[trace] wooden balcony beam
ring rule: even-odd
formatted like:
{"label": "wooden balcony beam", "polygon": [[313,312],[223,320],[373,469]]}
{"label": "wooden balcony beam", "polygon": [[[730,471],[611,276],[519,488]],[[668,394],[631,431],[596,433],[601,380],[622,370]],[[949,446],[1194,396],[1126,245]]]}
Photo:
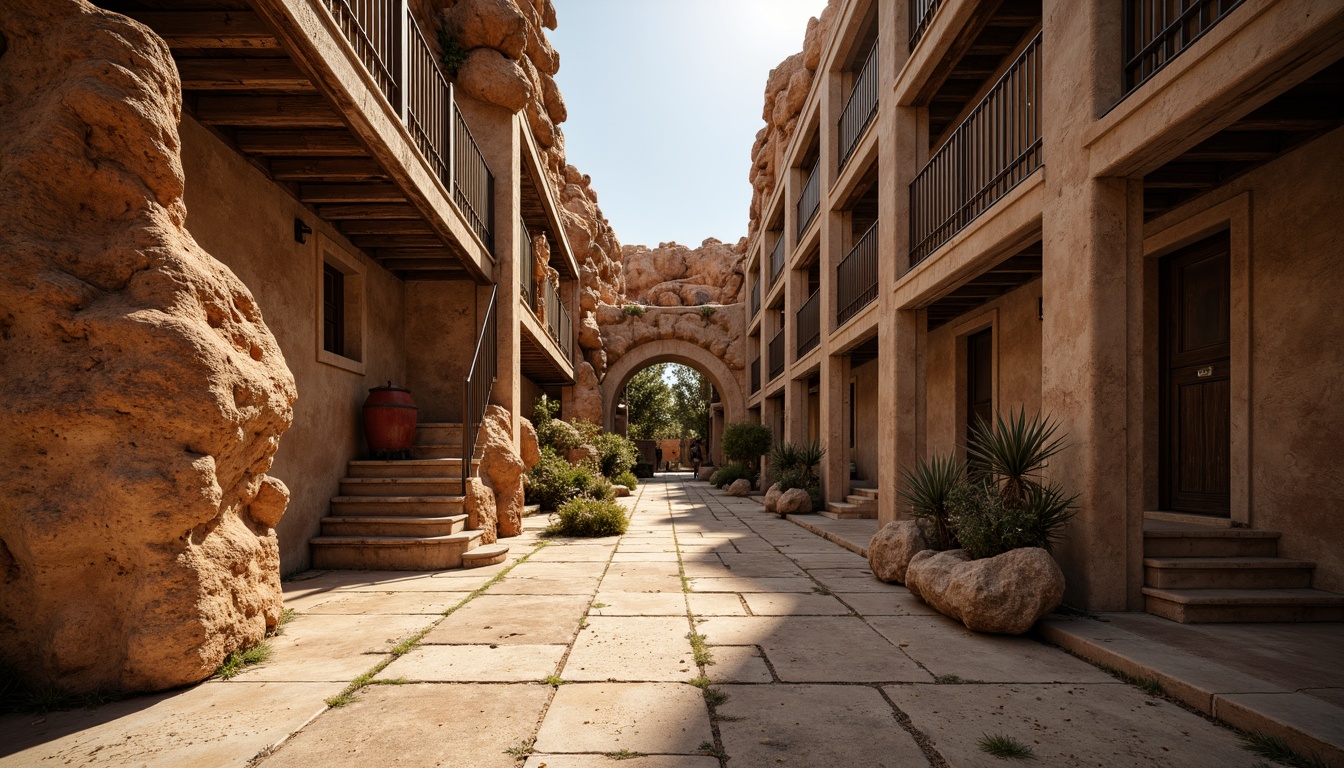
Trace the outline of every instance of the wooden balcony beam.
{"label": "wooden balcony beam", "polygon": [[322,182],[380,181],[386,180],[387,174],[374,160],[366,158],[278,158],[271,162],[272,176],[278,180]]}
{"label": "wooden balcony beam", "polygon": [[275,49],[281,47],[278,39],[255,13],[243,11],[174,11],[170,12],[134,12],[127,15],[151,28],[173,49]]}
{"label": "wooden balcony beam", "polygon": [[248,154],[276,156],[367,156],[367,150],[347,131],[294,131],[241,129],[234,134],[234,142],[240,150]]}
{"label": "wooden balcony beam", "polygon": [[311,82],[291,60],[279,58],[271,59],[254,58],[246,59],[202,59],[178,58],[176,62],[183,88],[192,91],[264,91],[311,92],[315,90]]}
{"label": "wooden balcony beam", "polygon": [[388,202],[402,203],[406,202],[405,191],[391,184],[303,184],[299,191],[299,198],[302,202],[311,204],[334,203]]}
{"label": "wooden balcony beam", "polygon": [[250,96],[203,96],[196,100],[195,114],[200,121],[209,125],[256,127],[331,128],[344,127],[344,122],[326,99],[320,96],[286,96],[270,95]]}

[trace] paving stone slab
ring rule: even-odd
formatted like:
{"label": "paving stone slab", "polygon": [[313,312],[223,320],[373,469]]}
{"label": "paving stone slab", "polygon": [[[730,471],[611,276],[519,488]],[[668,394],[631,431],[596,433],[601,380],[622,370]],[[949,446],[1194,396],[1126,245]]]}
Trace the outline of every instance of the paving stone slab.
{"label": "paving stone slab", "polygon": [[774,681],[774,677],[759,650],[754,646],[716,646],[711,648],[713,663],[707,666],[705,674],[713,683],[769,683]]}
{"label": "paving stone slab", "polygon": [[685,595],[679,589],[674,592],[652,592],[598,591],[589,614],[595,616],[685,616],[687,611]]}
{"label": "paving stone slab", "polygon": [[909,615],[928,616],[941,615],[903,588],[878,592],[833,592],[834,596],[848,605],[858,613],[865,616],[902,616]]}
{"label": "paving stone slab", "polygon": [[815,583],[805,578],[798,577],[788,578],[761,578],[730,577],[726,578],[689,578],[691,590],[695,592],[738,592],[813,593],[817,587]]}
{"label": "paving stone slab", "polygon": [[667,683],[626,684],[616,683],[573,683],[559,687],[538,733],[535,748],[539,753],[608,753],[623,749],[650,754],[699,755],[701,743],[714,740],[707,710],[701,690],[687,684]]}
{"label": "paving stone slab", "polygon": [[680,594],[683,590],[681,578],[675,571],[670,574],[661,574],[645,572],[637,572],[620,571],[608,573],[601,583],[602,589],[629,592],[664,593],[675,593]]}
{"label": "paving stone slab", "polygon": [[361,615],[366,614],[423,614],[440,615],[446,610],[460,603],[469,596],[470,592],[357,592],[349,591],[324,595],[310,606],[296,611],[301,613]]}
{"label": "paving stone slab", "polygon": [[591,595],[596,593],[599,577],[541,578],[515,578],[510,575],[490,587],[489,594],[537,595]]}
{"label": "paving stone slab", "polygon": [[1344,715],[1338,706],[1303,693],[1245,693],[1217,695],[1214,704],[1214,715],[1236,728],[1280,737],[1301,754],[1319,756],[1328,765],[1344,765]]}
{"label": "paving stone slab", "polygon": [[622,551],[616,553],[612,559],[613,567],[621,564],[661,562],[679,562],[679,554],[674,551],[652,552],[640,552]]}
{"label": "paving stone slab", "polygon": [[9,715],[0,717],[0,765],[16,768],[43,765],[82,766],[129,766],[155,768],[180,768],[184,766],[245,766],[257,753],[276,745],[325,709],[324,699],[340,692],[345,683],[224,683],[213,681],[180,691],[124,700],[93,709],[79,709],[42,715]]}
{"label": "paving stone slab", "polygon": [[523,768],[618,768],[658,768],[719,768],[720,762],[716,757],[704,756],[656,755],[641,757],[619,757],[619,764],[613,762],[613,758],[602,755],[568,755],[550,754],[546,755],[534,754],[523,764]]}
{"label": "paving stone slab", "polygon": [[711,617],[698,624],[698,630],[710,645],[759,645],[781,680],[788,682],[873,682],[890,681],[931,682],[933,678],[905,654],[857,617]]}
{"label": "paving stone slab", "polygon": [[550,545],[540,550],[528,559],[528,563],[571,562],[590,562],[605,563],[612,557],[615,546],[558,545]]}
{"label": "paving stone slab", "polygon": [[351,704],[325,713],[261,764],[266,768],[365,768],[372,766],[459,766],[475,768],[515,768],[517,761],[505,751],[528,740],[551,693],[548,685],[471,685],[416,684],[391,686],[379,685],[365,687]]}
{"label": "paving stone slab", "polygon": [[520,564],[511,570],[506,578],[513,579],[531,578],[552,579],[579,578],[600,578],[607,568],[606,562],[529,562]]}
{"label": "paving stone slab", "polygon": [[818,768],[822,766],[892,766],[923,766],[929,763],[914,738],[901,728],[890,706],[875,689],[864,686],[779,685],[763,686],[719,686],[729,697],[716,711],[735,719],[722,721],[718,725],[730,766],[792,766],[796,768]]}
{"label": "paving stone slab", "polygon": [[225,684],[238,682],[283,681],[292,682],[349,681],[368,670],[386,653],[407,637],[433,623],[433,617],[417,615],[332,615],[301,614],[286,626],[283,634],[268,641],[273,650],[269,660],[246,670]]}
{"label": "paving stone slab", "polygon": [[1054,683],[1109,683],[1116,679],[1094,666],[1054,647],[1030,638],[992,635],[973,632],[957,622],[942,616],[868,617],[867,622],[877,631],[936,676],[953,675],[963,679],[987,682]]}
{"label": "paving stone slab", "polygon": [[395,660],[377,675],[378,680],[405,680],[417,682],[539,682],[555,674],[566,649],[565,645],[425,645],[417,648]]}
{"label": "paving stone slab", "polygon": [[1036,757],[1030,764],[1046,766],[1151,766],[1155,768],[1222,768],[1234,766],[1249,768],[1262,761],[1241,749],[1237,734],[1167,701],[1144,695],[1137,689],[1124,684],[1091,685],[933,685],[887,686],[883,689],[953,768],[968,766],[1002,766],[1005,761],[982,752],[977,743],[984,734],[1009,736],[1031,747]]}
{"label": "paving stone slab", "polygon": [[691,613],[697,616],[744,616],[748,615],[739,594],[735,593],[689,593],[687,599]]}
{"label": "paving stone slab", "polygon": [[443,620],[421,640],[425,644],[569,644],[578,631],[578,625],[589,602],[588,595],[498,595],[488,593],[475,598]]}
{"label": "paving stone slab", "polygon": [[571,681],[682,681],[695,677],[697,673],[689,640],[690,625],[685,617],[623,617],[589,616],[587,627],[581,630],[568,658],[561,676]]}
{"label": "paving stone slab", "polygon": [[845,615],[850,614],[850,609],[832,596],[816,594],[791,594],[747,593],[742,596],[753,615],[761,616]]}

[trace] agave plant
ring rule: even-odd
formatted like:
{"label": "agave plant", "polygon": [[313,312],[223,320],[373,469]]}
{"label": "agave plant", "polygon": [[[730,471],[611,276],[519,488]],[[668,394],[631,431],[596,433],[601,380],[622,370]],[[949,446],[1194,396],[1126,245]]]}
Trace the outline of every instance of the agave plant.
{"label": "agave plant", "polygon": [[1024,407],[1006,417],[996,413],[994,428],[979,418],[973,428],[967,447],[968,461],[976,474],[983,474],[996,485],[1001,496],[1008,502],[1024,504],[1028,501],[1029,488],[1041,486],[1040,473],[1050,459],[1067,446],[1063,439],[1054,437],[1058,425],[1038,414],[1028,419]]}
{"label": "agave plant", "polygon": [[920,459],[913,470],[901,469],[902,482],[897,494],[910,506],[914,517],[932,522],[939,540],[939,549],[951,549],[957,546],[956,536],[950,524],[948,501],[951,494],[965,480],[965,469],[952,453],[942,456],[936,455],[929,459]]}

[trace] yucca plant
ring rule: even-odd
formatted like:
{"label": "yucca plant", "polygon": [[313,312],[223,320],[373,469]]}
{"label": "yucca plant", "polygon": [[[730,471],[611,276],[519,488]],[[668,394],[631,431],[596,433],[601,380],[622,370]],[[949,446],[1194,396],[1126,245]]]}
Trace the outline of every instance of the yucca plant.
{"label": "yucca plant", "polygon": [[958,547],[957,539],[950,522],[948,501],[953,491],[965,482],[965,469],[953,454],[936,455],[926,460],[920,458],[913,470],[901,469],[901,485],[898,489],[898,496],[910,506],[912,513],[916,518],[930,521],[934,526],[938,539],[938,548],[944,550]]}
{"label": "yucca plant", "polygon": [[1063,439],[1054,437],[1058,425],[1039,415],[1028,418],[1023,407],[1015,413],[1010,413],[1006,419],[1002,414],[996,414],[993,429],[985,420],[978,419],[972,430],[967,447],[967,457],[973,474],[983,475],[994,484],[1005,501],[1023,504],[1028,501],[1028,486],[1040,485],[1040,474],[1050,459],[1067,446]]}

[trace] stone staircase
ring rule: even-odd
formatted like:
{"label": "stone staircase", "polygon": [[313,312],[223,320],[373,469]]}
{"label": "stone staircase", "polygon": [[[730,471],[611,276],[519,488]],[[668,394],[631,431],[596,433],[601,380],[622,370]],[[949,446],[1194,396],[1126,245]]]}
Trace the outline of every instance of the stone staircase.
{"label": "stone staircase", "polygon": [[461,476],[461,424],[430,423],[418,425],[412,460],[357,460],[349,462],[347,476],[340,481],[340,494],[331,500],[330,515],[321,520],[321,535],[311,541],[314,569],[398,570],[438,570],[489,565],[505,561],[509,547],[501,542],[482,546],[480,530],[466,530],[467,518]]}
{"label": "stone staircase", "polygon": [[878,492],[876,488],[862,487],[853,486],[850,493],[843,502],[828,502],[825,509],[819,513],[826,517],[839,520],[848,519],[878,519],[878,513],[877,504]]}
{"label": "stone staircase", "polygon": [[1145,519],[1144,536],[1145,609],[1152,614],[1181,623],[1286,622],[1344,621],[1344,595],[1311,588],[1315,562],[1278,557],[1279,532],[1242,528],[1217,527]]}

